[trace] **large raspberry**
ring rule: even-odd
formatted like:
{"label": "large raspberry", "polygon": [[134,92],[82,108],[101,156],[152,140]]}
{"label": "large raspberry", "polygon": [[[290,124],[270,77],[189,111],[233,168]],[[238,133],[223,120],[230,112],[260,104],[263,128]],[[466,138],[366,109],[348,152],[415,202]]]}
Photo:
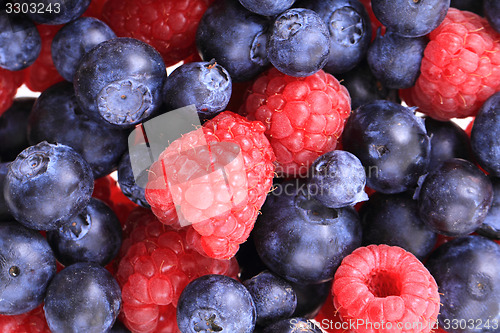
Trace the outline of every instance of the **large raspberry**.
{"label": "large raspberry", "polygon": [[335,305],[344,321],[356,321],[354,332],[373,333],[393,332],[412,333],[428,333],[435,327],[439,310],[439,297],[437,284],[432,276],[422,263],[412,254],[398,247],[385,245],[370,245],[357,249],[343,260],[335,275],[332,290]]}
{"label": "large raspberry", "polygon": [[407,104],[419,107],[419,111],[423,112],[436,119],[444,121],[456,117],[461,118],[475,115],[484,101],[500,89],[500,34],[490,27],[487,20],[473,13],[450,8],[446,17],[439,27],[430,33],[430,40],[424,52],[424,57],[421,64],[421,73],[414,87],[401,91],[401,96]]}
{"label": "large raspberry", "polygon": [[123,310],[121,316],[125,325],[133,332],[140,333],[173,333],[178,332],[176,321],[176,311],[177,301],[184,287],[193,280],[206,274],[222,274],[236,278],[239,270],[236,260],[220,260],[207,258],[188,246],[186,231],[176,231],[158,221],[150,211],[140,208],[131,215],[132,220],[127,221],[127,227],[132,228],[129,238],[124,241],[124,246],[128,248],[125,255],[120,261],[117,276],[117,280],[122,288]]}
{"label": "large raspberry", "polygon": [[133,37],[152,45],[163,57],[166,66],[172,65],[196,53],[195,37],[198,24],[209,5],[213,0],[177,0],[173,1],[157,0],[108,0],[104,6],[102,14],[104,20],[119,37]]}
{"label": "large raspberry", "polygon": [[8,109],[12,104],[14,98],[16,94],[18,87],[22,85],[24,78],[25,71],[11,71],[1,68],[0,69],[0,115]]}
{"label": "large raspberry", "polygon": [[0,315],[0,332],[5,333],[50,333],[45,317],[42,304],[40,306],[27,313],[16,315],[9,316],[7,315]]}
{"label": "large raspberry", "polygon": [[246,115],[251,120],[259,120],[266,125],[266,134],[276,155],[278,167],[277,171],[278,175],[294,176],[307,174],[309,167],[316,158],[325,153],[335,149],[338,140],[343,130],[345,121],[351,112],[350,97],[346,88],[340,84],[335,77],[321,70],[310,76],[302,78],[292,77],[281,73],[276,68],[271,68],[256,79],[248,92],[245,103],[239,113]]}
{"label": "large raspberry", "polygon": [[[253,227],[259,211],[271,186],[274,173],[274,154],[268,140],[264,134],[265,128],[261,122],[257,121],[252,122],[227,110],[205,124],[202,128],[189,132],[173,142],[161,155],[158,161],[151,167],[146,193],[146,198],[156,216],[164,223],[177,227],[189,225],[189,233],[192,244],[209,257],[220,259],[228,259],[235,255],[239,247],[248,237]],[[173,209],[180,213],[179,220],[171,218]]]}

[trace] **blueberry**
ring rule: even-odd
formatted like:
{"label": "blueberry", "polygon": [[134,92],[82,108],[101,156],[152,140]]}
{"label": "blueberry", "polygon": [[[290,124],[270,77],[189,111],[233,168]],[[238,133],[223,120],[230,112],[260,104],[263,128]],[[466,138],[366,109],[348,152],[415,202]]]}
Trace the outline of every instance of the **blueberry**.
{"label": "blueberry", "polygon": [[484,10],[485,16],[492,27],[498,32],[500,32],[500,4],[498,1],[494,0],[483,0],[484,2]]}
{"label": "blueberry", "polygon": [[52,230],[60,228],[69,220],[83,210],[89,201],[93,190],[93,181],[92,172],[87,162],[70,147],[60,144],[50,144],[45,141],[23,150],[10,165],[4,186],[4,196],[10,211],[17,221],[30,228],[40,230]]}
{"label": "blueberry", "polygon": [[89,17],[80,17],[61,28],[54,37],[51,46],[51,52],[53,61],[56,68],[63,78],[72,82],[79,63],[85,54],[100,43],[116,37],[115,33],[103,22],[95,18]]}
{"label": "blueberry", "polygon": [[151,46],[141,41],[131,38],[121,37],[102,42],[84,56],[74,76],[74,84],[76,97],[82,109],[90,117],[99,121],[104,120],[111,124],[128,127],[132,126],[148,118],[162,104],[162,96],[161,91],[166,75],[165,65],[160,54]]}
{"label": "blueberry", "polygon": [[335,150],[324,154],[316,159],[312,165],[308,181],[308,190],[312,197],[320,202],[324,205],[331,208],[339,208],[355,204],[359,202],[368,200],[368,197],[364,190],[366,179],[365,169],[357,157],[349,152],[340,150]]}
{"label": "blueberry", "polygon": [[377,19],[385,26],[394,32],[407,37],[415,37],[424,36],[439,26],[444,19],[450,6],[450,0],[372,0],[371,3],[373,11]]}
{"label": "blueberry", "polygon": [[1,115],[0,120],[0,142],[2,143],[0,146],[0,160],[5,162],[9,161],[13,161],[20,152],[29,146],[27,134],[28,121],[28,117],[36,100],[35,98],[27,97],[22,98],[16,98],[10,108]]}
{"label": "blueberry", "polygon": [[477,114],[472,127],[471,136],[471,145],[474,154],[481,167],[491,174],[497,177],[500,177],[500,142],[498,138],[500,137],[500,91],[490,97],[483,105]]}
{"label": "blueberry", "polygon": [[5,179],[7,175],[10,163],[0,163],[0,221],[12,219],[11,213],[9,211],[8,206],[6,202],[4,197],[3,190]]}
{"label": "blueberry", "polygon": [[233,81],[246,81],[253,78],[264,70],[269,63],[266,52],[267,34],[269,19],[250,12],[237,1],[233,0],[220,0],[212,3],[204,14],[199,24],[196,36],[196,45],[203,60],[208,61],[214,60],[228,71]]}
{"label": "blueberry", "polygon": [[418,37],[414,38],[404,37],[390,31],[388,31],[382,36],[378,34],[368,51],[367,60],[373,73],[386,87],[394,89],[401,89],[413,87],[420,73],[420,67],[426,45],[428,41],[426,37]]}
{"label": "blueberry", "polygon": [[332,281],[327,281],[327,282],[316,284],[299,284],[291,282],[290,283],[297,297],[297,305],[292,317],[304,317],[310,319],[314,318],[317,315],[327,299],[328,296],[331,292]]}
{"label": "blueberry", "polygon": [[303,77],[311,75],[324,67],[328,59],[329,54],[330,36],[326,25],[320,16],[310,9],[298,8],[293,8],[284,12],[276,18],[270,32],[267,47],[267,52],[269,60],[278,70],[287,75],[299,77]]}
{"label": "blueberry", "polygon": [[121,293],[119,285],[110,273],[104,268],[94,263],[77,263],[65,268],[56,275],[48,287],[45,299],[44,310],[49,328],[54,333],[70,333],[89,332],[104,333],[110,330],[119,314],[121,303]]}
{"label": "blueberry", "polygon": [[343,145],[344,149],[356,155],[362,163],[367,173],[367,185],[374,190],[384,193],[399,193],[416,187],[419,177],[426,173],[430,157],[430,140],[426,133],[422,119],[415,116],[412,109],[387,101],[376,101],[364,105],[353,111],[346,124],[343,134]]}
{"label": "blueberry", "polygon": [[262,214],[258,218],[252,233],[258,254],[267,267],[288,281],[305,284],[325,282],[331,280],[342,259],[361,244],[361,225],[356,211],[350,207],[335,209],[324,206],[309,195],[305,184],[298,180],[291,180],[279,184],[266,200],[262,208]]}
{"label": "blueberry", "polygon": [[238,262],[240,269],[240,274],[239,276],[242,281],[249,279],[257,275],[267,269],[267,268],[258,255],[253,238],[253,234],[250,235],[246,242],[240,245],[239,249],[235,256]]}
{"label": "blueberry", "polygon": [[225,110],[231,96],[232,88],[232,82],[229,73],[221,66],[214,61],[209,62],[195,62],[182,65],[176,69],[167,77],[163,90],[164,103],[167,109],[172,110],[194,104],[201,118],[211,118],[220,112]]}
{"label": "blueberry", "polygon": [[270,16],[278,15],[288,9],[293,5],[296,0],[283,0],[279,1],[273,0],[239,0],[240,3],[247,9],[252,12],[259,14],[259,15]]}
{"label": "blueberry", "polygon": [[46,290],[49,283],[56,273],[56,261],[53,253],[44,237],[39,232],[28,229],[14,222],[2,222],[0,225],[0,266],[1,270],[0,279],[0,284],[2,287],[0,293],[0,314],[7,315],[14,315],[24,313],[30,311],[40,305],[44,299]]}
{"label": "blueberry", "polygon": [[439,286],[441,307],[440,308],[439,323],[447,332],[454,333],[498,332],[498,323],[500,323],[500,245],[481,236],[470,236],[451,240],[438,248],[430,257],[426,263],[427,267]]}
{"label": "blueberry", "polygon": [[264,326],[270,324],[271,322],[286,318],[290,318],[294,312],[297,304],[297,298],[295,292],[290,284],[286,281],[267,270],[242,283],[250,293],[255,304],[257,316],[256,324]]}
{"label": "blueberry", "polygon": [[122,231],[120,222],[113,211],[106,204],[99,200],[92,198],[86,208],[79,214],[72,219],[64,226],[57,230],[47,232],[47,239],[55,254],[58,261],[64,265],[67,266],[77,262],[94,262],[104,266],[108,264],[118,253],[121,245],[121,235]]}
{"label": "blueberry", "polygon": [[471,162],[456,158],[446,161],[438,168],[425,177],[417,193],[420,218],[430,227],[437,232],[447,236],[465,236],[476,230],[484,220],[493,200],[493,188],[491,182],[485,174]]}
{"label": "blueberry", "polygon": [[313,322],[305,318],[290,318],[288,319],[283,319],[268,326],[261,332],[264,333],[322,333],[322,329]]}
{"label": "blueberry", "polygon": [[[31,9],[28,14],[31,19],[37,23],[55,25],[64,24],[74,20],[81,16],[89,6],[91,0],[23,0],[23,2],[27,3]],[[36,11],[32,9],[36,7]]]}
{"label": "blueberry", "polygon": [[334,74],[343,73],[353,69],[359,63],[363,60],[370,44],[372,33],[370,19],[364,7],[360,1],[356,0],[302,0],[296,5],[299,7],[307,8],[312,10],[319,14],[329,30],[330,38],[330,47],[328,60],[324,68],[325,71]]}
{"label": "blueberry", "polygon": [[105,176],[116,169],[122,155],[127,150],[127,131],[120,128],[108,126],[89,117],[82,110],[77,103],[72,83],[67,82],[61,82],[44,91],[37,100],[30,115],[29,120],[28,134],[30,143],[34,144],[44,141],[68,145],[77,151],[90,165],[95,179]]}
{"label": "blueberry", "polygon": [[121,158],[118,168],[118,182],[121,190],[125,196],[135,203],[143,207],[148,208],[150,207],[145,197],[145,189],[148,179],[148,173],[147,171],[151,164],[151,163],[146,160],[142,159],[141,147],[146,147],[146,144],[141,144],[133,147],[135,148],[130,147],[130,150],[136,163],[145,163],[143,167],[139,169],[143,171],[139,175],[137,179],[135,178],[131,163],[130,154],[128,151]]}
{"label": "blueberry", "polygon": [[420,218],[417,202],[412,198],[412,194],[407,192],[396,194],[388,194],[376,193],[371,196],[369,201],[364,204],[360,211],[361,222],[363,226],[363,242],[365,245],[374,244],[386,244],[392,246],[398,246],[412,253],[418,258],[422,260],[430,253],[436,244],[437,236]]}
{"label": "blueberry", "polygon": [[205,275],[190,282],[182,292],[179,298],[177,306],[177,321],[180,331],[184,333],[211,332],[218,332],[251,333],[255,327],[256,317],[256,311],[254,303],[250,294],[246,288],[239,282],[229,277],[221,275]]}
{"label": "blueberry", "polygon": [[24,16],[9,14],[0,11],[0,67],[13,71],[21,70],[31,65],[37,58],[41,50],[41,37],[34,23]]}
{"label": "blueberry", "polygon": [[490,178],[492,182],[493,188],[493,200],[492,205],[489,210],[484,221],[481,225],[477,231],[480,234],[496,239],[500,239],[500,178]]}

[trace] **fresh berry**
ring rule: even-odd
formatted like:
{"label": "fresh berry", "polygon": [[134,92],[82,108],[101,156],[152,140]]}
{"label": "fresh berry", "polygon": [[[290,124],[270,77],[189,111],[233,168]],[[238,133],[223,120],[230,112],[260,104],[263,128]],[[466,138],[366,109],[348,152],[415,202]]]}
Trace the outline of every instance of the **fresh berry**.
{"label": "fresh berry", "polygon": [[499,309],[500,299],[500,246],[492,241],[480,236],[469,236],[452,240],[441,246],[431,255],[426,265],[438,284],[442,304],[438,318],[440,326],[450,333],[481,332],[497,332],[500,319]]}
{"label": "fresh berry", "polygon": [[0,118],[0,141],[2,144],[0,147],[0,161],[8,162],[9,161],[13,161],[20,152],[29,146],[27,134],[28,118],[36,98],[25,97],[15,99],[12,105]]}
{"label": "fresh berry", "polygon": [[64,0],[60,1],[48,0],[28,0],[24,1],[32,8],[34,3],[39,8],[43,8],[43,10],[29,10],[27,14],[33,21],[43,24],[54,25],[64,24],[74,20],[81,16],[89,6],[91,0]]}
{"label": "fresh berry", "polygon": [[248,238],[267,193],[270,189],[274,170],[274,154],[269,143],[264,134],[265,127],[258,121],[252,122],[227,110],[206,123],[203,127],[185,134],[167,147],[151,168],[149,181],[146,190],[146,198],[156,216],[164,223],[179,227],[179,220],[171,221],[171,211],[175,209],[182,225],[192,224],[193,241],[201,252],[213,258],[226,259],[233,257],[241,244]]}
{"label": "fresh berry", "polygon": [[371,3],[371,0],[359,0],[364,6],[368,13],[371,22],[372,32],[372,41],[374,40],[376,36],[379,29],[380,27],[380,31],[382,35],[385,33],[386,28],[380,22],[376,17],[373,11]]}
{"label": "fresh berry", "polygon": [[500,32],[500,16],[499,18],[500,10],[500,4],[498,1],[492,0],[483,0],[484,2],[484,10],[485,16],[492,27],[498,32]]}
{"label": "fresh berry", "polygon": [[91,0],[90,4],[87,9],[82,15],[83,16],[96,18],[100,20],[103,20],[102,16],[103,8],[105,4],[108,0]]}
{"label": "fresh berry", "polygon": [[278,175],[299,176],[305,176],[314,160],[324,153],[334,150],[344,127],[344,122],[350,114],[350,98],[347,89],[338,82],[333,76],[322,71],[304,78],[295,78],[284,74],[273,68],[258,77],[248,91],[245,103],[240,112],[252,120],[260,120],[266,127],[266,134],[276,155]]}
{"label": "fresh berry", "polygon": [[366,247],[361,247],[345,258],[336,273],[332,291],[334,298],[334,304],[344,321],[355,321],[355,332],[366,333],[400,332],[409,333],[428,333],[435,325],[439,311],[440,297],[438,293],[438,287],[433,277],[420,261],[412,254],[396,246],[378,245],[370,245]]}
{"label": "fresh berry", "polygon": [[494,239],[500,240],[500,178],[491,178],[492,183],[493,187],[493,201],[491,206],[482,225],[477,229],[477,233],[487,236]]}
{"label": "fresh berry", "polygon": [[45,299],[44,312],[51,332],[58,333],[101,332],[107,332],[113,325],[119,313],[122,301],[119,285],[108,271],[95,263],[76,263],[64,269],[57,274],[49,285]]}
{"label": "fresh berry", "polygon": [[332,281],[327,281],[327,282],[316,284],[301,284],[290,282],[295,293],[297,297],[297,305],[292,317],[297,317],[314,318],[318,313],[322,307],[329,296],[332,284]]}
{"label": "fresh berry", "polygon": [[387,101],[376,101],[364,105],[353,111],[346,124],[342,139],[343,148],[357,156],[366,169],[367,177],[367,185],[374,190],[384,193],[399,193],[416,187],[420,176],[426,173],[430,157],[430,139],[427,135],[422,119],[415,116],[412,109]]}
{"label": "fresh berry", "polygon": [[10,211],[17,221],[30,228],[41,230],[52,230],[60,228],[70,219],[83,210],[89,201],[93,190],[93,180],[91,168],[84,159],[70,147],[60,144],[50,144],[45,141],[22,151],[10,165],[4,186],[4,195]]}
{"label": "fresh berry", "polygon": [[7,70],[0,68],[0,116],[12,105],[14,98],[17,92],[18,87],[22,85],[24,78],[24,71],[19,71],[15,72]]}
{"label": "fresh berry", "polygon": [[5,179],[7,175],[9,168],[9,163],[0,163],[0,220],[5,221],[11,220],[13,219],[10,212],[9,211],[7,204],[5,200],[3,190]]}
{"label": "fresh berry", "polygon": [[68,81],[72,82],[79,63],[85,54],[100,43],[116,37],[115,33],[103,22],[97,19],[88,17],[82,17],[65,25],[55,36],[52,42],[51,49],[52,58],[55,66],[59,73]]}
{"label": "fresh berry", "polygon": [[421,67],[421,73],[414,87],[402,92],[402,96],[407,104],[419,107],[419,111],[425,113],[435,119],[444,121],[456,117],[462,118],[475,115],[481,106],[491,95],[500,90],[500,35],[491,28],[485,19],[473,13],[450,8],[444,22],[429,34],[430,41],[425,49]]}
{"label": "fresh berry", "polygon": [[416,198],[418,198],[419,214],[422,219],[430,228],[443,235],[456,237],[465,236],[476,230],[484,220],[493,200],[493,188],[491,182],[485,174],[471,162],[457,158],[453,158],[444,162],[440,167],[432,171],[425,177],[416,194]]}
{"label": "fresh berry", "polygon": [[190,282],[183,291],[179,299],[177,310],[177,320],[179,328],[182,332],[225,332],[252,333],[254,329],[256,320],[256,309],[251,296],[247,289],[239,282],[229,277],[222,275],[207,275]]}
{"label": "fresh berry", "polygon": [[280,14],[292,6],[296,0],[284,0],[280,1],[268,0],[238,0],[244,7],[250,11],[260,15],[267,16],[274,16]]}
{"label": "fresh berry", "polygon": [[30,312],[18,315],[0,315],[0,331],[4,333],[51,333],[46,322],[43,307],[39,306]]}
{"label": "fresh berry", "polygon": [[15,315],[25,313],[34,309],[41,304],[44,298],[47,287],[49,283],[56,273],[56,264],[54,255],[49,245],[43,236],[37,232],[26,228],[15,222],[2,222],[0,225],[0,253],[1,265],[0,284],[3,286],[0,292],[0,314],[7,315]]}
{"label": "fresh berry", "polygon": [[170,1],[156,0],[150,1],[124,0],[108,0],[104,6],[102,14],[104,20],[119,37],[132,37],[143,41],[154,47],[163,57],[166,66],[171,66],[196,53],[195,38],[198,24],[207,8],[213,0],[186,0]]}
{"label": "fresh berry", "polygon": [[[131,149],[123,155],[118,166],[118,181],[120,188],[124,195],[128,197],[133,202],[143,207],[149,208],[150,207],[145,197],[145,189],[148,177],[147,171],[150,164],[147,160],[142,160],[140,154],[135,154],[133,153],[140,151],[135,149]],[[145,164],[141,166],[139,170],[143,170],[138,177],[135,177],[132,167],[131,162],[130,152],[132,152],[133,159],[138,162],[144,162]],[[145,146],[147,144],[141,144]]]}
{"label": "fresh berry", "polygon": [[283,319],[272,324],[263,329],[261,333],[273,333],[277,332],[284,333],[322,333],[321,328],[315,323],[305,318],[292,318],[288,319]]}

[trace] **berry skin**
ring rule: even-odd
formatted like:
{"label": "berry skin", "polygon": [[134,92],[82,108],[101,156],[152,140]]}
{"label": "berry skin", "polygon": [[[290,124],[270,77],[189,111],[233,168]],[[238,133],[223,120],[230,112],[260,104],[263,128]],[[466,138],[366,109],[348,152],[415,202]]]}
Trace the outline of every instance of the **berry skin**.
{"label": "berry skin", "polygon": [[[148,175],[147,174],[147,170],[150,165],[148,161],[141,159],[140,153],[134,154],[142,149],[129,149],[122,157],[118,166],[118,181],[120,188],[124,195],[128,197],[133,202],[143,207],[148,208],[150,207],[145,197],[145,189],[147,182]],[[145,164],[138,170],[145,170],[135,179],[131,164],[130,151],[136,163],[143,161]]]}
{"label": "berry skin", "polygon": [[[381,244],[358,248],[343,260],[341,265],[336,272],[332,292],[334,299],[334,304],[344,321],[354,321],[363,323],[355,326],[355,333],[380,333],[391,332],[414,333],[428,333],[435,325],[439,311],[440,298],[438,292],[438,287],[433,277],[421,262],[412,254],[396,246],[390,246]],[[383,328],[375,325],[384,323]]]}
{"label": "berry skin", "polygon": [[[10,212],[9,211],[7,204],[5,200],[3,190],[0,190],[0,220],[5,221],[11,220],[13,219]],[[0,189],[3,189],[5,180],[6,177],[9,169],[9,163],[0,163]]]}
{"label": "berry skin", "polygon": [[0,331],[4,333],[51,333],[46,322],[43,307],[39,306],[30,312],[18,315],[0,315]]}
{"label": "berry skin", "polygon": [[492,27],[498,32],[500,32],[500,16],[499,18],[500,10],[500,3],[494,0],[483,0],[484,2],[484,10],[485,16]]}
{"label": "berry skin", "polygon": [[487,215],[482,225],[477,229],[477,233],[495,239],[500,240],[500,178],[490,178],[492,182],[493,188],[493,200],[492,205],[488,211]]}
{"label": "berry skin", "polygon": [[210,332],[219,332],[252,333],[254,329],[256,320],[256,312],[255,305],[249,292],[241,283],[229,277],[221,275],[205,275],[189,283],[183,291],[179,299],[177,310],[177,320],[179,328],[183,333]]}
{"label": "berry skin", "polygon": [[244,7],[250,11],[260,15],[267,16],[274,16],[280,14],[292,6],[296,0],[284,0],[280,1],[268,0],[238,0]]}
{"label": "berry skin", "polygon": [[[274,154],[268,141],[264,134],[265,129],[262,123],[257,121],[252,122],[229,111],[225,111],[206,123],[202,128],[185,134],[167,147],[160,156],[159,160],[152,165],[146,192],[146,198],[156,216],[164,223],[177,227],[191,224],[192,240],[200,252],[210,257],[220,259],[227,259],[233,257],[241,244],[248,238],[257,217],[258,211],[262,205],[271,186],[274,173]],[[176,208],[180,221],[171,219],[171,212]]]}
{"label": "berry skin", "polygon": [[12,104],[15,96],[17,92],[18,87],[22,85],[24,78],[24,71],[20,72],[20,71],[15,72],[0,68],[0,117]]}
{"label": "berry skin", "polygon": [[244,105],[240,110],[241,114],[247,115],[248,119],[261,121],[266,127],[266,134],[276,155],[278,175],[297,176],[305,176],[314,160],[324,153],[334,150],[344,127],[344,123],[351,112],[349,92],[333,76],[322,71],[304,78],[299,78],[288,76],[273,68],[258,77],[248,91]]}
{"label": "berry skin", "polygon": [[[47,10],[39,11],[28,11],[27,15],[34,21],[38,23],[50,25],[55,25],[64,24],[74,20],[81,16],[89,6],[91,0],[64,0],[60,1],[48,0],[28,0],[26,1],[31,7],[34,3],[38,6],[43,5]],[[51,6],[52,10],[48,10],[49,5]]]}
{"label": "berry skin", "polygon": [[420,111],[435,119],[445,121],[455,117],[461,118],[475,115],[481,106],[491,95],[500,90],[500,35],[491,28],[485,19],[473,13],[450,8],[443,23],[429,34],[430,41],[425,49],[421,67],[421,73],[414,87],[401,92],[402,97],[408,105],[417,106]]}
{"label": "berry skin", "polygon": [[34,103],[37,99],[29,97],[24,97],[15,99],[12,105],[0,118],[0,142],[3,142],[0,146],[0,161],[13,161],[20,152],[29,146],[27,134],[28,118]]}
{"label": "berry skin", "polygon": [[198,24],[207,8],[214,0],[186,0],[170,1],[156,0],[150,1],[138,0],[108,0],[103,8],[102,15],[104,20],[118,36],[136,38],[153,46],[163,57],[166,66],[170,66],[196,53],[195,38]]}

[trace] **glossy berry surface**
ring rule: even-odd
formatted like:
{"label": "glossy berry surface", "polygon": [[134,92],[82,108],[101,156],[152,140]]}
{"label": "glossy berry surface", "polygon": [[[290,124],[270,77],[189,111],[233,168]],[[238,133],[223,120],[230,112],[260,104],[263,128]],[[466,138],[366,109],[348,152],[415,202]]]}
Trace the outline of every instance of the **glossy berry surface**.
{"label": "glossy berry surface", "polygon": [[113,325],[121,308],[121,295],[119,285],[110,273],[102,267],[94,263],[76,263],[64,269],[56,275],[48,287],[44,307],[45,315],[50,329],[52,333],[107,332]]}
{"label": "glossy berry surface", "polygon": [[239,0],[240,3],[247,9],[252,12],[265,16],[274,16],[280,14],[292,6],[296,0],[285,0],[281,1],[267,0],[261,1],[263,0]]}
{"label": "glossy berry surface", "polygon": [[88,204],[93,188],[93,180],[91,168],[84,159],[70,147],[60,144],[50,144],[45,141],[23,150],[10,165],[10,169],[5,180],[4,189],[4,195],[10,211],[17,221],[30,228],[41,230],[54,230],[64,225],[71,218],[80,212]]}
{"label": "glossy berry surface", "polygon": [[208,332],[212,331],[219,332],[252,333],[255,326],[256,318],[256,311],[254,303],[250,294],[246,288],[238,281],[226,276],[220,275],[206,275],[195,280],[188,284],[180,296],[177,308],[177,320],[179,328],[183,333]]}
{"label": "glossy berry surface", "polygon": [[[148,176],[146,171],[149,166],[149,162],[141,159],[141,154],[137,152],[140,150],[131,149],[131,150],[124,153],[120,160],[118,167],[118,182],[121,190],[130,200],[139,205],[146,208],[150,207],[145,197],[145,189]],[[130,151],[132,152],[132,158],[138,162],[142,161],[145,163],[141,169],[143,172],[136,178],[132,169]]]}
{"label": "glossy berry surface", "polygon": [[43,302],[46,290],[49,283],[56,273],[56,264],[54,255],[47,242],[44,237],[37,232],[26,228],[15,222],[2,222],[0,225],[0,257],[1,261],[0,282],[3,287],[0,293],[0,313],[4,315],[15,315],[25,313],[34,309]]}
{"label": "glossy berry surface", "polygon": [[311,321],[304,318],[291,318],[289,319],[283,319],[272,324],[263,329],[261,333],[271,333],[275,332],[286,333],[321,333],[322,331],[316,324]]}
{"label": "glossy berry surface", "polygon": [[330,37],[327,26],[319,15],[315,12],[309,9],[301,8],[294,8],[286,11],[278,16],[270,29],[268,40],[267,49],[268,58],[272,65],[284,74],[296,77],[305,77],[313,74],[324,67],[328,59],[330,49],[329,45]]}
{"label": "glossy berry surface", "polygon": [[159,53],[151,46],[136,39],[128,38],[116,38],[101,43],[85,55],[80,63],[74,78],[75,94],[79,104],[87,115],[97,121],[103,121],[114,125],[130,127],[144,120],[152,114],[162,103],[161,91],[166,75],[165,65]]}
{"label": "glossy berry surface", "polygon": [[28,118],[36,98],[25,97],[15,99],[12,105],[0,118],[0,142],[3,142],[0,146],[0,161],[6,162],[13,161],[20,152],[29,146],[27,134]]}
{"label": "glossy berry surface", "polygon": [[64,24],[74,20],[83,14],[88,7],[91,1],[89,0],[63,0],[59,1],[51,0],[27,0],[26,2],[30,5],[34,3],[40,8],[39,4],[43,4],[44,10],[30,11],[28,12],[28,16],[35,22],[43,24],[54,25]]}
{"label": "glossy berry surface", "polygon": [[[0,191],[0,220],[4,220],[6,221],[12,219],[12,217],[10,213],[4,197],[3,191]],[[3,189],[4,184],[9,168],[9,163],[0,163],[0,189]]]}
{"label": "glossy berry surface", "polygon": [[55,67],[65,80],[72,82],[79,63],[85,54],[100,43],[116,37],[115,33],[103,22],[95,18],[87,17],[81,17],[65,25],[55,36],[52,42],[51,49],[52,57]]}
{"label": "glossy berry surface", "polygon": [[492,205],[489,210],[483,223],[477,230],[478,233],[494,239],[500,239],[500,179],[496,178],[490,178],[492,182],[493,188],[493,200]]}
{"label": "glossy berry surface", "polygon": [[472,232],[479,227],[485,218],[493,199],[493,188],[490,180],[482,171],[470,162],[455,158],[446,161],[437,169],[429,173],[420,186],[418,196],[419,213],[423,221],[431,228],[437,232],[447,236],[465,236]]}

